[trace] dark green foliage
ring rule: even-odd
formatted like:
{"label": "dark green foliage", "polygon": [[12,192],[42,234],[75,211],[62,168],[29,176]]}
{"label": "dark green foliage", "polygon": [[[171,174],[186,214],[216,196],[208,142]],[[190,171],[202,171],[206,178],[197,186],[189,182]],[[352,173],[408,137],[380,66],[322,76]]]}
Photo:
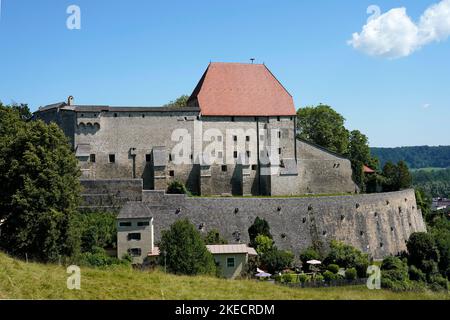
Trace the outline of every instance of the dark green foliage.
{"label": "dark green foliage", "polygon": [[116,214],[104,212],[94,212],[90,213],[80,213],[75,216],[76,224],[76,228],[80,235],[81,241],[81,248],[82,252],[91,252],[95,251],[95,248],[113,248],[116,246],[117,238],[117,231]]}
{"label": "dark green foliage", "polygon": [[434,273],[434,263],[436,266],[439,259],[439,253],[436,246],[434,239],[432,235],[427,233],[413,233],[410,237],[407,243],[407,247],[409,255],[408,260],[409,265],[414,265],[428,275]]}
{"label": "dark green foliage", "polygon": [[357,270],[354,268],[350,268],[345,271],[345,278],[348,280],[355,280],[357,277]]}
{"label": "dark green foliage", "polygon": [[423,189],[427,193],[434,197],[450,198],[450,168],[439,170],[419,170],[412,172],[413,181],[413,185],[417,188]]}
{"label": "dark green foliage", "polygon": [[434,291],[447,291],[449,288],[448,284],[448,280],[440,275],[435,275],[430,278],[430,288]]}
{"label": "dark green foliage", "polygon": [[429,231],[433,236],[435,240],[436,246],[439,252],[440,259],[439,260],[439,269],[442,275],[450,279],[450,221],[447,217],[442,216],[436,217],[430,222]]}
{"label": "dark green foliage", "polygon": [[416,169],[425,168],[446,168],[450,167],[450,146],[439,146],[437,147],[421,146],[415,147],[387,148],[371,148],[372,154],[378,158],[383,166],[389,161],[393,162],[397,162],[402,160],[406,162],[410,168]]}
{"label": "dark green foliage", "polygon": [[311,247],[309,247],[300,253],[300,259],[302,263],[302,267],[305,272],[309,272],[310,270],[310,265],[306,263],[308,262],[306,261],[315,260],[321,260],[321,257],[317,250]]}
{"label": "dark green foliage", "polygon": [[76,253],[79,245],[74,228],[72,226],[76,209],[79,203],[80,184],[78,178],[80,174],[77,161],[65,136],[61,129],[55,124],[47,125],[40,121],[24,122],[21,115],[28,116],[25,108],[4,107],[0,105],[0,219],[5,219],[0,238],[0,247],[11,254],[22,257],[26,254],[33,259],[44,261],[56,261],[61,256],[70,256]]}
{"label": "dark green foliage", "polygon": [[411,187],[412,183],[412,177],[409,171],[409,169],[407,165],[404,161],[399,161],[397,165],[396,187],[396,189],[401,190],[407,189]]}
{"label": "dark green foliage", "polygon": [[401,290],[410,290],[411,286],[408,273],[408,267],[406,262],[396,257],[389,256],[383,260],[381,267],[381,281],[382,287],[398,291]]}
{"label": "dark green foliage", "polygon": [[383,190],[385,192],[389,192],[403,190],[411,187],[412,183],[412,177],[409,171],[408,167],[405,162],[401,161],[396,165],[388,161],[383,168],[383,174],[384,180],[382,184]]}
{"label": "dark green foliage", "polygon": [[335,274],[337,274],[338,273],[340,269],[339,265],[335,264],[331,264],[327,266],[327,270],[333,272]]}
{"label": "dark green foliage", "polygon": [[312,142],[329,150],[341,154],[343,154],[347,152],[349,141],[349,132],[344,126],[345,118],[330,107],[331,106],[322,105],[315,107],[307,107],[299,109],[297,114],[298,122],[298,127],[300,131],[299,138]]}
{"label": "dark green foliage", "polygon": [[326,271],[322,274],[325,280],[325,281],[329,281],[336,280],[337,279],[337,275],[334,273],[328,270]]}
{"label": "dark green foliage", "polygon": [[215,262],[211,254],[207,249],[200,234],[197,230],[194,225],[187,220],[179,220],[173,224],[169,230],[163,231],[160,246],[160,265],[167,263],[167,270],[172,273],[190,275],[209,274],[214,275],[216,272]]}
{"label": "dark green foliage", "polygon": [[115,257],[109,256],[103,248],[93,247],[90,252],[86,252],[78,255],[72,263],[82,266],[97,267],[104,267],[114,265],[131,265],[131,258],[125,257],[121,260]]}
{"label": "dark green foliage", "polygon": [[273,273],[283,271],[284,269],[288,269],[293,268],[294,256],[291,252],[287,251],[279,250],[275,247],[273,248],[261,256],[261,264],[269,273]]}
{"label": "dark green foliage", "polygon": [[170,182],[167,189],[167,194],[188,194],[188,191],[186,187],[182,182],[176,180],[171,182]]}
{"label": "dark green foliage", "polygon": [[426,279],[426,274],[416,267],[412,265],[412,266],[409,267],[409,278],[414,281],[426,282],[427,278]]}
{"label": "dark green foliage", "polygon": [[274,239],[273,238],[270,232],[270,227],[267,221],[258,217],[257,216],[253,224],[249,227],[248,231],[250,240],[250,246],[256,249],[257,245],[255,241],[257,236],[259,235],[263,235],[269,237],[270,239]]}
{"label": "dark green foliage", "polygon": [[369,262],[368,255],[363,253],[359,250],[349,245],[336,241],[331,241],[330,246],[330,250],[327,257],[325,258],[324,263],[326,265],[335,264],[346,269],[350,268],[354,268],[358,271],[358,276],[362,278],[366,276],[366,272]]}
{"label": "dark green foliage", "polygon": [[415,190],[416,200],[417,205],[418,209],[420,209],[425,220],[428,221],[428,218],[429,220],[431,214],[432,200],[431,196],[421,189],[420,188]]}
{"label": "dark green foliage", "polygon": [[[367,185],[370,177],[372,183],[377,175],[375,174],[369,176],[369,177],[364,174],[363,170],[363,166],[366,165],[376,171],[378,170],[378,160],[372,157],[370,151],[368,137],[357,130],[355,130],[350,132],[349,145],[348,150],[345,155],[351,160],[353,172],[353,178],[356,184],[360,187],[361,191],[365,192],[369,188]],[[376,186],[372,188],[376,190]]]}
{"label": "dark green foliage", "polygon": [[182,95],[174,101],[169,102],[168,104],[164,105],[164,107],[177,108],[185,107],[187,106],[187,102],[189,98],[189,96],[187,95]]}
{"label": "dark green foliage", "polygon": [[218,230],[214,229],[210,231],[209,231],[206,236],[205,235],[204,241],[206,245],[215,245],[228,244],[228,242],[226,239],[222,238]]}

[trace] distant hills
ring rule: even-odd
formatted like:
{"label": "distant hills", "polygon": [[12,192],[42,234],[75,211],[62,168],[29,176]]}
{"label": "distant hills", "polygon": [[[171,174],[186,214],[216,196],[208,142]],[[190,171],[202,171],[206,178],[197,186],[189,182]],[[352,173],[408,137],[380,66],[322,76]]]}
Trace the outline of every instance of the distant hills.
{"label": "distant hills", "polygon": [[382,167],[386,162],[391,161],[396,163],[401,160],[405,161],[411,169],[434,168],[450,168],[450,146],[439,146],[435,147],[425,146],[416,146],[414,147],[382,148],[371,148],[372,155],[377,157],[380,161]]}

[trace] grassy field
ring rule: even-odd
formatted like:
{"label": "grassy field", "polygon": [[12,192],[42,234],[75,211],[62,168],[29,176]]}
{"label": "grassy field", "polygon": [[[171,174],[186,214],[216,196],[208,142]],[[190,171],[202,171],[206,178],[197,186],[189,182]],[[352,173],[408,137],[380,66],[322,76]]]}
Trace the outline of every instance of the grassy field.
{"label": "grassy field", "polygon": [[207,277],[191,277],[168,275],[159,271],[149,272],[136,271],[126,267],[116,267],[106,270],[85,268],[81,268],[81,290],[77,291],[68,290],[66,286],[67,275],[64,267],[23,262],[11,258],[0,252],[0,299],[101,299],[112,300],[116,299],[137,300],[147,299],[156,300],[177,300],[181,299],[196,300],[236,300],[324,300],[328,299],[339,300],[349,300],[374,299],[378,300],[425,299],[449,299],[449,294],[428,292],[416,293],[398,293],[382,290],[371,291],[364,287],[351,287],[312,289],[293,289],[272,284],[253,281],[230,281]]}

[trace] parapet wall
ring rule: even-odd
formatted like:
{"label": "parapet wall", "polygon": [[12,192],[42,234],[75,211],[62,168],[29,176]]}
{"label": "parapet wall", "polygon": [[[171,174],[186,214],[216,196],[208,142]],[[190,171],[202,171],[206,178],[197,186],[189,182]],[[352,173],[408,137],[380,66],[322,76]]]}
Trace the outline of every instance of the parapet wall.
{"label": "parapet wall", "polygon": [[406,242],[412,233],[426,231],[421,212],[417,209],[414,189],[399,192],[378,194],[326,197],[296,198],[190,198],[178,195],[166,195],[162,192],[149,191],[143,193],[143,202],[128,202],[122,210],[129,213],[146,211],[151,212],[155,225],[155,239],[160,240],[161,231],[167,229],[178,219],[187,218],[205,233],[215,228],[232,243],[239,241],[245,243],[249,242],[248,229],[258,216],[267,220],[270,224],[271,232],[278,247],[291,250],[296,254],[315,243],[328,243],[332,238],[353,245],[377,259],[406,250]]}

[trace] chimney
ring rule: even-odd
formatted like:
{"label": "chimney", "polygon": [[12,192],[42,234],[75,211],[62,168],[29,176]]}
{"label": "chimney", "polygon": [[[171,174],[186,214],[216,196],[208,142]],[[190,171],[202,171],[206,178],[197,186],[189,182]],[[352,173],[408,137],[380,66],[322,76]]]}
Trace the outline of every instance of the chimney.
{"label": "chimney", "polygon": [[69,96],[67,101],[67,105],[70,106],[72,106],[74,101],[74,97],[73,96]]}

